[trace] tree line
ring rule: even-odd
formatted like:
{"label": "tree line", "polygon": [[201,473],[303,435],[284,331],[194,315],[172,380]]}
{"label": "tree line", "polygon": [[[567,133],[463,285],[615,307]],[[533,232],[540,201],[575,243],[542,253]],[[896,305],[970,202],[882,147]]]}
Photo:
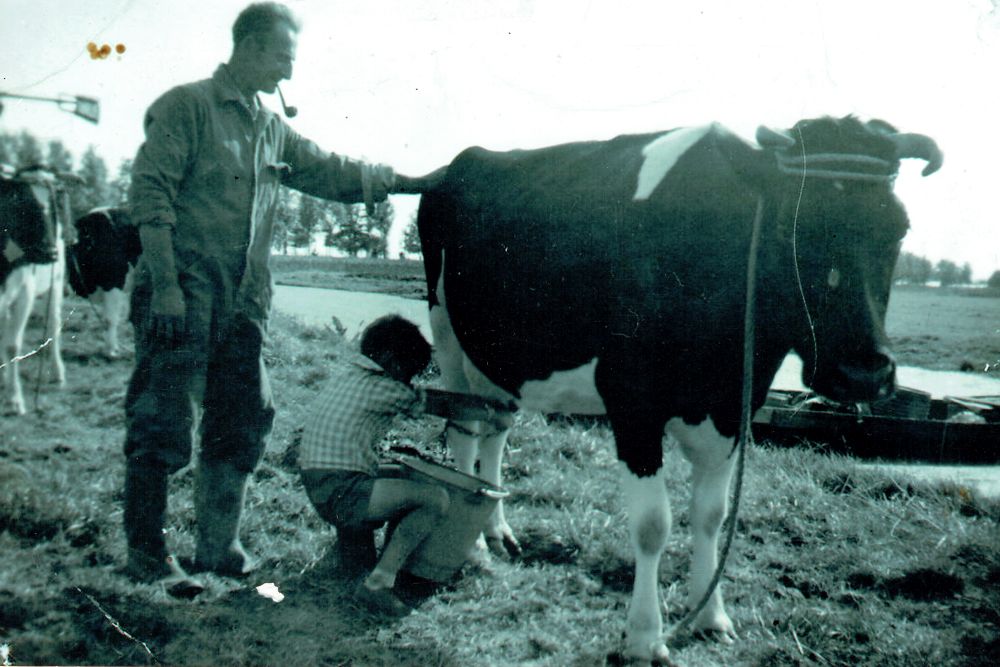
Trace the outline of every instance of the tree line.
{"label": "tree line", "polygon": [[[282,187],[279,194],[275,221],[274,250],[284,253],[308,251],[318,243],[327,248],[352,256],[386,257],[388,250],[388,233],[396,214],[390,201],[376,204],[373,216],[368,216],[363,204],[349,205],[323,200]],[[97,206],[125,206],[131,181],[132,159],[121,160],[113,176],[94,145],[89,146],[80,158],[78,166],[74,166],[74,157],[61,140],[55,139],[44,143],[28,131],[17,133],[0,132],[0,163],[16,169],[34,165],[45,165],[59,171],[77,174],[84,182],[72,189],[71,203],[74,220]],[[412,242],[403,246],[409,252],[414,252]]]}
{"label": "tree line", "polygon": [[937,281],[943,286],[962,284],[970,284],[972,280],[972,268],[968,262],[960,266],[951,260],[942,260],[934,264],[929,259],[907,252],[902,252],[897,262],[893,277],[895,282],[922,285],[932,281]]}

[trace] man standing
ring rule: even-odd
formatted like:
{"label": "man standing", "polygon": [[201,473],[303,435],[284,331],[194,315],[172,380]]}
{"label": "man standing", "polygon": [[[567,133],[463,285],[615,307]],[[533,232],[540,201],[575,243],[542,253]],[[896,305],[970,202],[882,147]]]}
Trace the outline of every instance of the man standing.
{"label": "man standing", "polygon": [[126,398],[124,524],[128,547],[127,575],[140,582],[187,576],[167,550],[163,533],[168,477],[189,463],[196,432],[202,444],[195,479],[197,531],[195,569],[236,576],[248,573],[254,564],[240,543],[239,529],[247,479],[261,458],[274,415],[268,379],[260,353],[270,305],[271,281],[268,266],[278,185],[286,185],[312,195],[347,202],[383,200],[396,175],[388,167],[368,165],[319,150],[258,102],[257,92],[275,92],[279,81],[291,77],[300,23],[284,5],[268,2],[249,5],[234,22],[232,56],[209,79],[172,88],[152,104],[144,119],[145,139],[136,156],[129,199],[132,219],[139,228],[143,249],[132,300],[131,320],[135,329],[136,359]]}

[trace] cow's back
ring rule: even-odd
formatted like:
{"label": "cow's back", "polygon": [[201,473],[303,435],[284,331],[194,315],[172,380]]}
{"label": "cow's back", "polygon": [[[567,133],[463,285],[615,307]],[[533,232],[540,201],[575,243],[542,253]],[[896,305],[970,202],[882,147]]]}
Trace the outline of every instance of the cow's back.
{"label": "cow's back", "polygon": [[[732,172],[729,156],[721,154],[719,138],[709,131],[646,198],[637,198],[638,175],[648,155],[642,150],[664,134],[623,136],[604,142],[577,143],[534,150],[496,153],[473,147],[459,155],[448,168],[446,182],[423,198],[418,219],[433,306],[438,279],[443,280],[450,320],[463,349],[479,368],[488,368],[492,379],[509,391],[554,371],[578,368],[610,349],[628,346],[646,355],[667,344],[691,347],[689,340],[712,330],[711,316],[743,298],[740,279],[746,258],[726,248],[739,246],[753,214],[753,194]],[[735,201],[707,188],[727,184],[725,170],[731,170],[732,190],[741,190]],[[712,259],[726,254],[736,256],[733,275],[719,269],[733,264]],[[741,212],[747,225],[734,218]]]}

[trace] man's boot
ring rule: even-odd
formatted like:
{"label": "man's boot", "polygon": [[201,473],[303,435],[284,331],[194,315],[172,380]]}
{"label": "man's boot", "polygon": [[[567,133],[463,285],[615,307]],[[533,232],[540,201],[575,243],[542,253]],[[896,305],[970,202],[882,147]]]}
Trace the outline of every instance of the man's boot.
{"label": "man's boot", "polygon": [[256,569],[257,563],[245,551],[240,541],[239,534],[241,514],[245,496],[248,475],[225,462],[203,460],[199,464],[196,472],[195,503],[198,536],[195,563],[195,571],[211,571],[225,576],[242,577]]}
{"label": "man's boot", "polygon": [[128,551],[127,563],[124,572],[133,580],[142,583],[150,583],[163,580],[171,594],[181,597],[192,597],[203,591],[203,586],[184,571],[176,557],[167,552],[163,531],[164,518],[167,504],[168,474],[162,466],[129,459],[126,464],[123,519]]}

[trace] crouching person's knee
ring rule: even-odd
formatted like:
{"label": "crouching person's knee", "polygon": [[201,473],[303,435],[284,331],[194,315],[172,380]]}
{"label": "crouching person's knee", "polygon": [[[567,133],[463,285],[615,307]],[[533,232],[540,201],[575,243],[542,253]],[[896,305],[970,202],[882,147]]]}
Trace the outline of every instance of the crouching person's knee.
{"label": "crouching person's knee", "polygon": [[424,507],[439,518],[443,518],[447,513],[449,509],[451,500],[447,490],[439,486],[428,486],[427,501]]}

